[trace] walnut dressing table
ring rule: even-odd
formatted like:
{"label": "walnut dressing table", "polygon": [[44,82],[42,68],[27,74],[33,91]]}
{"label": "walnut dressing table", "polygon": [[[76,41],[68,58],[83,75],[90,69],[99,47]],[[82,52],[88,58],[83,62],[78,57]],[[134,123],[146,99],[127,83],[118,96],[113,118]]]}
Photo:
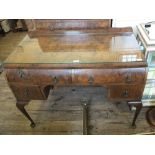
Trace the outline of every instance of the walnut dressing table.
{"label": "walnut dressing table", "polygon": [[[133,119],[132,126],[135,126],[136,119],[142,106],[141,101],[142,96],[146,80],[146,69],[147,65],[144,58],[143,54],[140,50],[137,42],[131,28],[113,28],[105,27],[103,28],[89,28],[63,29],[56,29],[52,30],[48,33],[40,33],[37,37],[29,33],[21,42],[15,51],[8,57],[4,63],[4,69],[8,83],[17,100],[16,104],[18,108],[30,121],[32,127],[36,126],[34,122],[27,112],[24,107],[31,100],[46,100],[48,96],[50,89],[56,86],[68,86],[72,85],[77,86],[81,85],[86,86],[90,85],[95,86],[104,86],[107,90],[107,98],[112,101],[124,101],[136,107],[135,115]],[[35,35],[38,35],[37,31]]]}

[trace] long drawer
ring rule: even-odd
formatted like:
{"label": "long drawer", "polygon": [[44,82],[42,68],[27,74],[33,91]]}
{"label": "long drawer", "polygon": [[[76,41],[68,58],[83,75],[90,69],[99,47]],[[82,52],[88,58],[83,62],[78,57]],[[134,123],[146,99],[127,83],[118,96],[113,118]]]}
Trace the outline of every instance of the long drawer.
{"label": "long drawer", "polygon": [[34,69],[8,69],[7,68],[6,75],[8,82],[17,82],[22,83],[37,84],[41,84],[46,83],[52,85],[69,85],[67,84],[71,83],[71,70],[65,69],[52,70]]}
{"label": "long drawer", "polygon": [[133,68],[135,69],[129,68],[125,69],[82,69],[74,70],[73,77],[73,84],[78,85],[102,85],[106,84],[110,85],[116,83],[129,84],[144,83],[146,79],[146,75],[145,68]]}
{"label": "long drawer", "polygon": [[53,85],[71,85],[69,84],[78,85],[100,85],[117,83],[128,84],[144,83],[146,79],[146,73],[145,68],[127,68],[125,69],[46,69],[48,70],[40,69],[7,69],[6,71],[6,75],[8,82],[20,82],[36,84],[40,84],[45,83]]}

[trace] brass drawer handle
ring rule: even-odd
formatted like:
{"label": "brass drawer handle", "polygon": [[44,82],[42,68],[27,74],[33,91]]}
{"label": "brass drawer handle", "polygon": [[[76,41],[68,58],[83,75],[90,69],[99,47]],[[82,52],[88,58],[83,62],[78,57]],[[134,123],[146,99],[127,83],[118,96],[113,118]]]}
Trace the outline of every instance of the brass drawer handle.
{"label": "brass drawer handle", "polygon": [[53,78],[54,84],[57,84],[58,82],[59,81],[57,77],[55,77]]}
{"label": "brass drawer handle", "polygon": [[94,80],[94,79],[91,75],[88,79],[88,83],[91,84],[93,84]]}
{"label": "brass drawer handle", "polygon": [[30,94],[29,89],[27,87],[24,93],[24,96],[28,97]]}
{"label": "brass drawer handle", "polygon": [[131,75],[127,75],[125,79],[126,84],[127,83],[129,83],[133,82],[132,77]]}
{"label": "brass drawer handle", "polygon": [[129,95],[127,90],[125,90],[124,92],[123,90],[122,96],[124,97],[128,97],[128,95]]}
{"label": "brass drawer handle", "polygon": [[25,74],[23,70],[21,69],[19,69],[18,72],[19,77],[22,78],[26,75]]}
{"label": "brass drawer handle", "polygon": [[48,29],[51,31],[52,31],[54,30],[54,26],[50,25],[49,27],[48,25]]}

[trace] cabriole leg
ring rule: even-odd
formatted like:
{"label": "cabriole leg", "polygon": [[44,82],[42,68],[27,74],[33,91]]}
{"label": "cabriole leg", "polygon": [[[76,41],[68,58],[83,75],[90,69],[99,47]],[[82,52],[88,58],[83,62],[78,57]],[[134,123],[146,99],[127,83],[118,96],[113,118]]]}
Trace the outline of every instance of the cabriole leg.
{"label": "cabriole leg", "polygon": [[24,114],[26,118],[28,118],[31,123],[30,125],[33,129],[35,127],[35,123],[34,122],[30,116],[27,112],[25,108],[25,104],[26,106],[28,102],[17,102],[16,105],[19,110]]}
{"label": "cabriole leg", "polygon": [[138,102],[128,102],[129,106],[131,107],[132,106],[136,107],[136,109],[133,120],[131,125],[132,125],[133,128],[137,127],[136,126],[136,121],[139,114],[142,108],[142,102],[140,101]]}

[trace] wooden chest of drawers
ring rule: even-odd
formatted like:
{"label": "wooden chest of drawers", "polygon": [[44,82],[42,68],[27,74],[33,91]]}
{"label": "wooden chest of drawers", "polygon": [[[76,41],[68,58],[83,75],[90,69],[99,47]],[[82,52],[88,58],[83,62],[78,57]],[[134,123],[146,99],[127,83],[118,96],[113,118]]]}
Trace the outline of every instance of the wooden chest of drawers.
{"label": "wooden chest of drawers", "polygon": [[[10,55],[4,64],[4,68],[7,81],[17,100],[17,106],[31,122],[33,126],[35,124],[23,107],[31,100],[43,100],[47,99],[50,89],[56,86],[104,86],[107,90],[107,98],[110,100],[130,102],[138,107],[141,107],[141,100],[146,80],[147,72],[146,68],[147,66],[143,54],[140,50],[135,38],[130,28],[109,28],[109,20],[101,21],[103,20],[89,20],[91,21],[83,20],[67,20],[63,21],[59,20],[54,21],[45,20],[47,21],[35,20],[29,20],[29,36],[26,36],[14,53]],[[137,110],[132,125],[135,125],[135,121],[139,112]]]}

